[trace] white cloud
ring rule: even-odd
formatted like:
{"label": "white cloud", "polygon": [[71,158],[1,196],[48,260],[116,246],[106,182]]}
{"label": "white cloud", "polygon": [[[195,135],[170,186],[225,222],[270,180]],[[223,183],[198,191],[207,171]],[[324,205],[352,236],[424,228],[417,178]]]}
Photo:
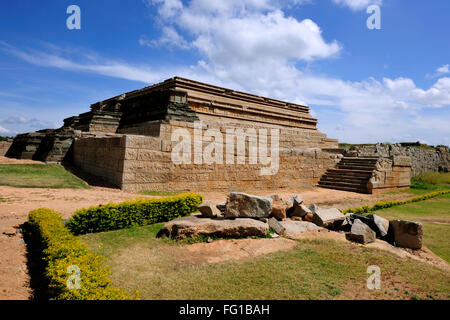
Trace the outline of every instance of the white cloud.
{"label": "white cloud", "polygon": [[144,36],[139,39],[139,43],[140,45],[152,47],[167,46],[170,48],[175,47],[182,49],[189,49],[191,46],[174,28],[170,27],[163,27],[162,32],[162,36],[157,40],[149,40]]}
{"label": "white cloud", "polygon": [[351,10],[356,11],[363,10],[367,8],[371,5],[380,5],[382,4],[382,0],[333,0],[333,2],[339,5],[349,7]]}
{"label": "white cloud", "polygon": [[47,52],[36,50],[20,50],[4,42],[0,42],[0,49],[23,60],[35,65],[50,67],[66,70],[99,74],[107,76],[121,78],[129,80],[140,81],[151,83],[160,80],[161,74],[146,66],[129,65],[128,63],[124,62],[100,58],[90,52],[83,52],[79,50],[62,49],[58,47],[54,46],[54,50]]}
{"label": "white cloud", "polygon": [[437,73],[441,74],[445,74],[450,73],[450,66],[449,64],[445,64],[447,65],[444,65],[436,70],[437,72]]}
{"label": "white cloud", "polygon": [[3,134],[7,134],[11,132],[11,131],[1,126],[0,127],[0,133]]}

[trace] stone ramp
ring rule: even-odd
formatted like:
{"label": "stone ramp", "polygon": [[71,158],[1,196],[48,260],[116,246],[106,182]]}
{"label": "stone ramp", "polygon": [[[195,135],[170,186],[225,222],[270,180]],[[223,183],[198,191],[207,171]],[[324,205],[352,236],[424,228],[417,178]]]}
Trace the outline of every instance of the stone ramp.
{"label": "stone ramp", "polygon": [[368,184],[374,173],[379,157],[343,157],[337,165],[337,168],[327,170],[320,180],[318,184],[320,187],[362,193],[372,193],[368,188]]}

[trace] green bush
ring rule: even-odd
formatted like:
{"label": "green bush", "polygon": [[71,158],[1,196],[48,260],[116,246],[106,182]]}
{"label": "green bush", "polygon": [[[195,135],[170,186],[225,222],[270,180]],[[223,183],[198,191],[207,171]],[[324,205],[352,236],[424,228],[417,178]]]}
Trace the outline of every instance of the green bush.
{"label": "green bush", "polygon": [[410,203],[426,200],[438,196],[450,193],[450,190],[444,190],[442,191],[438,191],[419,196],[416,196],[406,200],[394,201],[387,201],[377,202],[372,206],[365,206],[353,208],[349,208],[342,211],[345,214],[350,213],[359,214],[363,214],[368,213],[382,209],[405,204]]}
{"label": "green bush", "polygon": [[188,215],[196,211],[198,206],[202,203],[203,199],[201,195],[193,193],[186,193],[168,197],[147,199],[139,199],[126,201],[116,204],[110,203],[106,205],[95,206],[85,209],[78,210],[66,224],[69,229],[76,235],[121,229],[134,225],[138,225],[142,226],[171,220],[180,217]]}
{"label": "green bush", "polygon": [[[88,249],[85,244],[76,237],[65,227],[62,219],[58,213],[50,209],[42,208],[30,212],[28,216],[28,226],[33,247],[38,250],[42,259],[46,287],[45,289],[46,295],[49,299],[62,300],[122,300],[136,298],[129,295],[121,289],[112,286],[109,276],[110,272],[109,268],[104,266],[104,258],[96,254]],[[77,266],[80,270],[80,289],[69,289],[67,282],[71,275],[68,271],[69,266]]]}

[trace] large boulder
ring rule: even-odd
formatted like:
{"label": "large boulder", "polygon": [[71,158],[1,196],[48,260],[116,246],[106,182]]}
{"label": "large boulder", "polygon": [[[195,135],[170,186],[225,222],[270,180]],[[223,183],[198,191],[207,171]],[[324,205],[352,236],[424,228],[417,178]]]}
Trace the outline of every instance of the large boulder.
{"label": "large boulder", "polygon": [[279,220],[282,220],[286,218],[286,211],[287,205],[279,196],[275,195],[271,197],[273,200],[271,214],[274,217]]}
{"label": "large boulder", "polygon": [[352,226],[351,227],[351,231],[347,233],[346,234],[346,238],[351,241],[353,241],[364,244],[370,243],[375,241],[376,237],[376,233],[367,225],[360,220],[359,219],[355,219]]}
{"label": "large boulder", "polygon": [[272,198],[246,194],[244,193],[233,192],[229,194],[227,201],[225,215],[226,218],[265,218],[269,217],[272,208],[273,200]]}
{"label": "large boulder", "polygon": [[333,227],[334,224],[336,220],[341,220],[344,216],[341,211],[335,208],[330,208],[326,209],[322,208],[317,208],[317,207],[310,211],[313,211],[313,218],[312,222],[319,226],[327,228],[328,227]]}
{"label": "large boulder", "polygon": [[159,237],[169,237],[175,239],[182,239],[192,237],[204,236],[225,237],[239,238],[251,236],[266,236],[269,229],[269,224],[253,219],[236,219],[232,220],[228,219],[219,219],[203,218],[194,214],[193,216],[181,217],[166,223],[156,236]]}
{"label": "large boulder", "polygon": [[373,230],[376,232],[377,237],[382,238],[386,236],[387,236],[389,228],[389,221],[386,219],[381,217],[374,214],[363,215],[357,214],[351,214],[346,217],[347,224],[352,225],[354,220],[358,219],[367,225]]}
{"label": "large boulder", "polygon": [[203,217],[212,218],[217,218],[222,216],[222,214],[220,210],[215,206],[212,204],[208,202],[206,202],[197,207],[199,208],[198,209],[201,213]]}
{"label": "large boulder", "polygon": [[272,217],[269,221],[269,225],[274,231],[280,235],[285,236],[294,236],[305,232],[315,230],[324,229],[310,222],[302,221],[287,220],[279,221]]}
{"label": "large boulder", "polygon": [[221,202],[223,203],[218,203],[216,206],[217,209],[220,210],[221,213],[224,214],[225,214],[226,208],[226,202]]}
{"label": "large boulder", "polygon": [[294,203],[294,208],[289,214],[289,216],[294,217],[303,217],[309,213],[312,213],[310,209],[305,205],[304,204],[300,204],[297,206],[296,207]]}
{"label": "large boulder", "polygon": [[400,220],[391,220],[389,226],[392,230],[393,236],[396,246],[401,247],[413,249],[421,249],[422,246],[423,228],[422,224],[420,222],[416,222]]}

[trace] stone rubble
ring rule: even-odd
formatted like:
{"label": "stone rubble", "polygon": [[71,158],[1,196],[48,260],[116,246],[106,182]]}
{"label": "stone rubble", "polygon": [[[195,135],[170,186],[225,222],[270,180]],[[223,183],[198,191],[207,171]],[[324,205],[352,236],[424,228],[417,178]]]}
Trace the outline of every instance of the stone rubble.
{"label": "stone rubble", "polygon": [[169,237],[175,239],[203,236],[212,237],[229,237],[238,238],[252,236],[265,237],[270,234],[271,238],[280,236],[294,237],[309,231],[328,229],[333,232],[345,232],[347,240],[365,244],[372,243],[378,238],[400,247],[415,249],[420,249],[422,245],[423,228],[421,223],[399,220],[390,221],[377,215],[371,214],[367,215],[351,214],[345,215],[339,210],[335,208],[322,208],[314,204],[306,206],[300,196],[283,199],[276,195],[266,197],[231,191],[225,203],[213,204],[206,202],[199,206],[200,214],[180,218],[167,222],[160,231],[157,237]]}

